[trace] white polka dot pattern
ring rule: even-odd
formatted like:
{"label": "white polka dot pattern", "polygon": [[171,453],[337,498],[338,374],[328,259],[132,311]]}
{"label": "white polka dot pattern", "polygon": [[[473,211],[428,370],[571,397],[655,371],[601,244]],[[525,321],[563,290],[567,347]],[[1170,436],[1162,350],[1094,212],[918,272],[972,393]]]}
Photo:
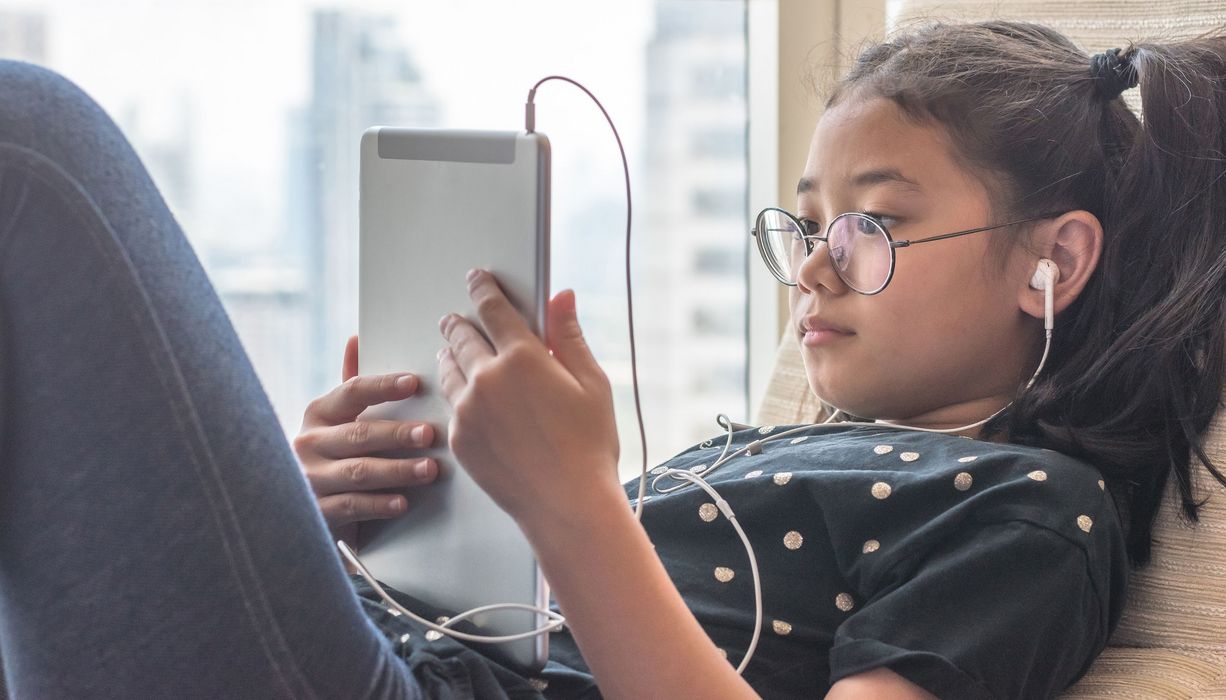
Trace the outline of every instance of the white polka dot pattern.
{"label": "white polka dot pattern", "polygon": [[854,600],[850,594],[841,591],[835,598],[835,604],[838,609],[844,612],[847,612],[853,609],[855,604]]}

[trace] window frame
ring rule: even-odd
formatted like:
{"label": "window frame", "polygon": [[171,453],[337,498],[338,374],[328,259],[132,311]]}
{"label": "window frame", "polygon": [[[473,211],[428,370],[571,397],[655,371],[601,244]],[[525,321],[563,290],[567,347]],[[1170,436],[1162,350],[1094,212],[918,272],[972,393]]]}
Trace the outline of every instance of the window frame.
{"label": "window frame", "polygon": [[[747,174],[747,216],[777,199],[779,191],[779,134],[780,130],[779,87],[779,0],[747,1]],[[755,416],[764,398],[773,368],[778,342],[783,325],[780,316],[781,307],[786,311],[786,302],[780,295],[780,286],[761,262],[748,234],[750,222],[744,221],[747,275],[746,326],[746,378],[747,414]]]}

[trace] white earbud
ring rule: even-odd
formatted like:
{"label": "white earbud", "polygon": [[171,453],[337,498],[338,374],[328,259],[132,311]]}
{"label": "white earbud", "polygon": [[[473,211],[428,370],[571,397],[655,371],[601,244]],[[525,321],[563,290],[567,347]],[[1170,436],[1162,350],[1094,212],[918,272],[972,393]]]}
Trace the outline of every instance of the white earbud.
{"label": "white earbud", "polygon": [[1054,286],[1059,277],[1059,269],[1051,259],[1044,258],[1039,260],[1034,274],[1030,282],[1030,288],[1040,289],[1045,292],[1044,306],[1045,320],[1045,330],[1050,331],[1054,328]]}
{"label": "white earbud", "polygon": [[1036,289],[1046,289],[1053,285],[1059,278],[1059,271],[1054,262],[1049,259],[1044,258],[1039,260],[1034,274],[1030,282],[1030,287]]}

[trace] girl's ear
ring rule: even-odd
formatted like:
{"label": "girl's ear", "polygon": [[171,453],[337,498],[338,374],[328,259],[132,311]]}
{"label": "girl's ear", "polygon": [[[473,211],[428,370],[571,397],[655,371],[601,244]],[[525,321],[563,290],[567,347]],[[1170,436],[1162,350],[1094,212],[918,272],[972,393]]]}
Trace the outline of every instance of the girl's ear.
{"label": "girl's ear", "polygon": [[1018,301],[1019,307],[1023,312],[1039,319],[1044,319],[1044,291],[1030,286],[1030,281],[1040,258],[1048,258],[1055,262],[1059,272],[1054,288],[1053,311],[1057,315],[1079,296],[1097,266],[1101,252],[1103,235],[1102,227],[1097,217],[1085,210],[1072,210],[1035,229],[1030,245],[1018,249],[1030,251],[1025,257],[1029,265],[1021,279]]}

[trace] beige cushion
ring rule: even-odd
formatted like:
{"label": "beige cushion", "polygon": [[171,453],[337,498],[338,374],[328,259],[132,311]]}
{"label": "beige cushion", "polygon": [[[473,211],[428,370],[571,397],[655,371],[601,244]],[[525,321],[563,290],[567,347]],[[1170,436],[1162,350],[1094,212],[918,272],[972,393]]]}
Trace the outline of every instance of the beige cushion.
{"label": "beige cushion", "polygon": [[[1201,497],[1208,497],[1196,525],[1183,521],[1172,481],[1154,527],[1155,546],[1150,564],[1132,574],[1128,603],[1107,652],[1094,664],[1087,676],[1066,694],[1065,698],[1226,698],[1226,584],[1226,490],[1194,460],[1194,482]],[[1226,412],[1218,412],[1206,441],[1209,458],[1220,467],[1226,466]]]}
{"label": "beige cushion", "polygon": [[[1155,546],[1150,564],[1132,574],[1129,599],[1109,648],[1098,659],[1084,678],[1063,696],[1067,699],[1116,698],[1200,700],[1226,697],[1226,490],[1195,462],[1194,481],[1202,497],[1208,497],[1197,526],[1188,525],[1180,518],[1177,498],[1170,488],[1154,527]],[[823,413],[820,404],[809,390],[795,335],[786,332],[780,343],[772,378],[756,419],[759,424],[790,424],[816,421]],[[1217,466],[1226,467],[1226,412],[1218,412],[1206,440],[1207,453]]]}
{"label": "beige cushion", "polygon": [[1218,0],[1166,0],[1159,2],[1148,0],[1054,0],[901,0],[897,5],[897,16],[902,22],[918,18],[952,18],[972,21],[997,18],[1037,22],[1057,29],[1092,53],[1120,45],[1127,39],[1168,39],[1195,35],[1226,23],[1226,7]]}

